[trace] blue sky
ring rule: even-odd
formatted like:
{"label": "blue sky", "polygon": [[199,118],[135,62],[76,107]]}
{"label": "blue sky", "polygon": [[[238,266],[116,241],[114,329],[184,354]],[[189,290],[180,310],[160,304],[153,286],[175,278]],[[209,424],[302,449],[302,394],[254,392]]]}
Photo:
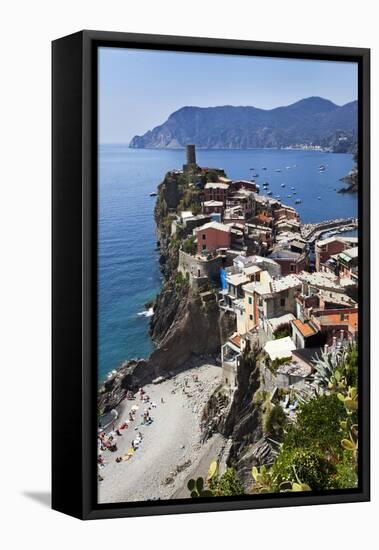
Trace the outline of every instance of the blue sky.
{"label": "blue sky", "polygon": [[99,48],[99,143],[128,143],[135,134],[140,135],[166,121],[171,113],[184,106],[248,105],[268,109],[289,104],[309,96],[320,96],[342,105],[357,98],[357,65],[353,63],[286,59],[174,52],[136,50],[119,48]]}

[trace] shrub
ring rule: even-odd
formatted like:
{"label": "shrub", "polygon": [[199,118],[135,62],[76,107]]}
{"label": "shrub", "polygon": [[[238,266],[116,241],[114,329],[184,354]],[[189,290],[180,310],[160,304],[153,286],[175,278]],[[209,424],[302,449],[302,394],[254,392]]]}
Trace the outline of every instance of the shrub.
{"label": "shrub", "polygon": [[215,496],[235,496],[244,494],[244,489],[243,485],[236,472],[234,468],[227,468],[224,474],[219,478],[216,477],[210,481],[210,487]]}
{"label": "shrub", "polygon": [[302,406],[297,416],[296,423],[290,427],[284,439],[284,448],[288,449],[311,448],[337,455],[341,455],[343,450],[341,446],[341,441],[340,422],[344,419],[346,415],[344,407],[335,394],[329,395],[322,395],[310,400]]}
{"label": "shrub", "polygon": [[197,245],[195,237],[190,237],[184,241],[183,242],[182,246],[182,250],[187,253],[193,255],[195,255],[197,250]]}
{"label": "shrub", "polygon": [[322,490],[330,488],[331,484],[331,476],[335,474],[336,468],[331,462],[327,460],[321,451],[308,449],[289,449],[281,451],[275,462],[272,472],[276,490],[279,490],[282,483],[286,481],[296,483],[299,479],[303,483],[307,484],[313,490]]}
{"label": "shrub", "polygon": [[281,440],[283,436],[284,428],[287,422],[287,418],[281,406],[277,404],[273,406],[271,403],[267,403],[265,410],[262,416],[262,426],[263,430],[266,434],[270,436]]}
{"label": "shrub", "polygon": [[274,337],[274,339],[280,339],[291,335],[291,328],[289,324],[287,323],[283,323],[283,324],[278,326],[273,335]]}

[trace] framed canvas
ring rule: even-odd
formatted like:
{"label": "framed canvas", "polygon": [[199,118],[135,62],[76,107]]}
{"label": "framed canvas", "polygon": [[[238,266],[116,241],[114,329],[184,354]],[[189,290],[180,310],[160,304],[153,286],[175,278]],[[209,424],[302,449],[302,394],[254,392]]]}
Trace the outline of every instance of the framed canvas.
{"label": "framed canvas", "polygon": [[53,41],[53,391],[52,414],[53,509],[84,519],[366,501],[369,497],[370,356],[369,193],[369,49],[85,31]]}

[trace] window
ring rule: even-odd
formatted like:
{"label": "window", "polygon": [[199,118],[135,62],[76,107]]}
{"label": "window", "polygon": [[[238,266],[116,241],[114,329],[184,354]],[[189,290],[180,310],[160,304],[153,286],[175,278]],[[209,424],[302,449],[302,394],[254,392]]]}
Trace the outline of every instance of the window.
{"label": "window", "polygon": [[294,264],[290,264],[290,271],[293,272],[295,271],[295,265]]}
{"label": "window", "polygon": [[253,320],[253,316],[251,313],[249,316],[250,321],[251,320]]}
{"label": "window", "polygon": [[252,304],[252,297],[248,297],[248,303],[251,304]]}
{"label": "window", "polygon": [[340,320],[342,321],[346,321],[348,319],[348,315],[342,313],[341,315],[340,313]]}
{"label": "window", "polygon": [[206,238],[206,234],[202,234],[202,239],[205,240]]}
{"label": "window", "polygon": [[203,244],[202,246],[202,250],[206,250],[206,244]]}
{"label": "window", "polygon": [[281,298],[280,301],[280,306],[283,307],[285,306],[285,302],[286,302],[285,298]]}

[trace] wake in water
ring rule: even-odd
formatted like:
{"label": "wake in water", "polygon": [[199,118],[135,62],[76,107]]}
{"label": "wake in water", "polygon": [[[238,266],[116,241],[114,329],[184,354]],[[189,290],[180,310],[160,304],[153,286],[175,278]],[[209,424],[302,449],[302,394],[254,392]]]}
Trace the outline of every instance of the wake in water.
{"label": "wake in water", "polygon": [[137,316],[142,317],[147,317],[145,318],[152,317],[154,313],[152,307],[147,310],[142,311],[137,313]]}

